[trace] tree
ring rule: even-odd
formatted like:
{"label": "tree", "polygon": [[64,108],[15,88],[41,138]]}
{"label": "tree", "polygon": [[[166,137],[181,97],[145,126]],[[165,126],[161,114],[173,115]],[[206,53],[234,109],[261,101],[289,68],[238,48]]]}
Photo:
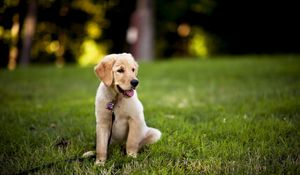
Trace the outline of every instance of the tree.
{"label": "tree", "polygon": [[[152,10],[153,6],[151,0],[138,0],[137,2],[137,6],[136,11],[132,14],[131,19],[131,24],[128,30],[127,34],[129,37],[127,37],[129,42],[131,41],[131,51],[134,56],[138,59],[150,60],[153,59],[153,44],[154,36],[153,31],[154,33],[153,20],[153,14]],[[131,36],[132,39],[130,39],[130,34]]]}
{"label": "tree", "polygon": [[23,41],[20,62],[20,64],[24,65],[28,65],[30,61],[30,51],[32,46],[32,42],[35,31],[36,23],[37,5],[37,4],[36,0],[31,0],[28,4],[28,11],[26,17],[25,17],[23,33]]}

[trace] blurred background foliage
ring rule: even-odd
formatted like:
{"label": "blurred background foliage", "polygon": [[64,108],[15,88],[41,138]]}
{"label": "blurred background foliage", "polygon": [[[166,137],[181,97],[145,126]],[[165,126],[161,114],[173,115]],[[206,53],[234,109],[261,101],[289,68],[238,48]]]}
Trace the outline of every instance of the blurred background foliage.
{"label": "blurred background foliage", "polygon": [[[2,0],[0,4],[0,66],[4,68],[15,69],[18,64],[25,65],[32,63],[54,63],[58,66],[62,66],[66,63],[77,63],[83,66],[97,63],[101,57],[109,53],[130,52],[139,59],[143,59],[143,55],[136,55],[140,45],[154,45],[146,48],[151,51],[150,58],[157,58],[184,57],[207,58],[219,54],[272,54],[299,53],[299,26],[297,25],[299,12],[294,1],[271,1],[247,0],[243,1],[233,0],[224,1],[218,0],[175,0],[171,1],[165,0],[82,0]],[[138,30],[127,30],[133,25]],[[152,39],[143,41],[147,35]],[[149,26],[142,22],[148,21]],[[148,29],[142,28],[144,24]],[[143,33],[144,30],[149,32]]]}

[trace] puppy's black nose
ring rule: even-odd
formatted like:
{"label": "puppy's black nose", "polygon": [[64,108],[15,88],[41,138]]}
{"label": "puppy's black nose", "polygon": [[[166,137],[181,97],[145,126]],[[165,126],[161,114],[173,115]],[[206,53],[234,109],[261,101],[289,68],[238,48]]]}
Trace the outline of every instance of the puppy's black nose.
{"label": "puppy's black nose", "polygon": [[132,81],[130,82],[133,87],[136,87],[138,85],[139,81],[135,79],[132,79],[134,80],[130,80]]}

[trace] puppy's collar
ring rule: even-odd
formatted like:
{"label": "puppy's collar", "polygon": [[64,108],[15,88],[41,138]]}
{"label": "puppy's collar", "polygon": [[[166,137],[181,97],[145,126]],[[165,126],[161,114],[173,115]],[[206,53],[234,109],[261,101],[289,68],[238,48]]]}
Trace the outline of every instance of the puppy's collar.
{"label": "puppy's collar", "polygon": [[116,103],[112,101],[112,102],[107,103],[106,108],[107,109],[111,111],[113,111],[115,104]]}

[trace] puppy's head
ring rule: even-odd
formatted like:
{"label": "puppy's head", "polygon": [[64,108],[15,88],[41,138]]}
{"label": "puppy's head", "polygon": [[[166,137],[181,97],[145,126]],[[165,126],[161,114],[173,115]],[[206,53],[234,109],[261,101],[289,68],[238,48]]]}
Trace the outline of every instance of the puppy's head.
{"label": "puppy's head", "polygon": [[116,91],[118,93],[122,94],[126,97],[132,97],[134,94],[134,90],[137,86],[139,82],[136,76],[137,76],[138,65],[135,61],[131,54],[128,54],[125,53],[121,54],[113,54],[105,56],[102,60],[95,68],[96,75],[100,78],[107,87],[113,87]]}

